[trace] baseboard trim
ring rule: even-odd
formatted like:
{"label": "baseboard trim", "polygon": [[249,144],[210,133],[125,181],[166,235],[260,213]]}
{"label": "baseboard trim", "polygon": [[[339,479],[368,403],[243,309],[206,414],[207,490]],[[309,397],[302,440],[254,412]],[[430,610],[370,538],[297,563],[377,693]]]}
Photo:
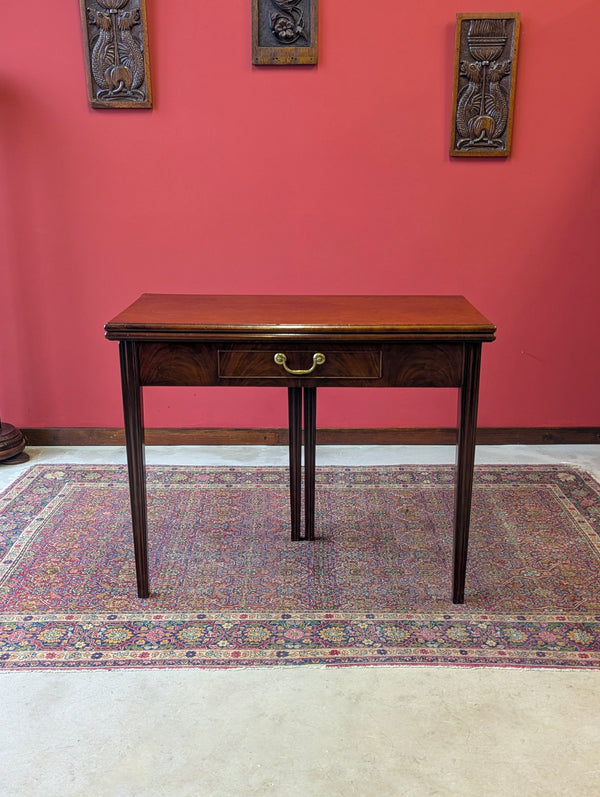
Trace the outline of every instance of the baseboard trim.
{"label": "baseboard trim", "polygon": [[[317,445],[454,445],[456,441],[456,428],[324,428],[317,430]],[[259,429],[195,429],[155,428],[144,431],[147,445],[288,445],[288,430],[283,428]],[[600,427],[481,427],[477,433],[477,443],[483,445],[493,445],[600,444]],[[123,428],[67,428],[35,428],[21,429],[29,446],[105,446],[125,444]]]}

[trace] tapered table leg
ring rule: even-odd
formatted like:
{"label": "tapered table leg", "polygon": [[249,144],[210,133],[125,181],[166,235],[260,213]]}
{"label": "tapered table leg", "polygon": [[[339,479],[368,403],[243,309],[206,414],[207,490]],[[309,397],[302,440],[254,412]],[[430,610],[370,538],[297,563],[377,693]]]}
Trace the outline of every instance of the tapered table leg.
{"label": "tapered table leg", "polygon": [[130,341],[120,341],[119,345],[124,413],[124,418],[132,520],[138,596],[142,598],[149,598],[149,582],[147,544],[147,505],[143,427],[143,412],[137,343]]}
{"label": "tapered table leg", "polygon": [[315,470],[316,448],[316,387],[304,387],[304,477],[305,499],[305,540],[314,540],[315,522]]}
{"label": "tapered table leg", "polygon": [[453,603],[458,604],[464,603],[465,582],[474,467],[481,351],[481,343],[465,344],[463,370],[463,382],[460,390],[456,474],[454,545]]}
{"label": "tapered table leg", "polygon": [[290,387],[288,391],[289,425],[289,448],[290,482],[291,524],[291,537],[293,541],[300,540],[301,520],[301,489],[302,475],[301,466],[302,444],[302,388]]}

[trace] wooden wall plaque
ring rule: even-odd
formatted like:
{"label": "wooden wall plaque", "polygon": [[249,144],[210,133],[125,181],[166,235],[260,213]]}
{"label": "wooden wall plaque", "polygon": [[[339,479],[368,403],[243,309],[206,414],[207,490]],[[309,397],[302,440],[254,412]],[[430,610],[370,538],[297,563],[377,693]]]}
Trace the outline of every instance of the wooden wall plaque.
{"label": "wooden wall plaque", "polygon": [[453,111],[450,150],[450,156],[491,157],[508,157],[511,149],[514,100],[520,26],[520,13],[500,13],[496,14],[458,14],[456,26],[456,48],[452,107]]}
{"label": "wooden wall plaque", "polygon": [[81,17],[89,103],[93,108],[152,108],[152,97],[145,0],[80,0]]}
{"label": "wooden wall plaque", "polygon": [[252,63],[256,65],[281,65],[316,64],[318,56],[317,27],[318,18],[317,0],[252,0]]}

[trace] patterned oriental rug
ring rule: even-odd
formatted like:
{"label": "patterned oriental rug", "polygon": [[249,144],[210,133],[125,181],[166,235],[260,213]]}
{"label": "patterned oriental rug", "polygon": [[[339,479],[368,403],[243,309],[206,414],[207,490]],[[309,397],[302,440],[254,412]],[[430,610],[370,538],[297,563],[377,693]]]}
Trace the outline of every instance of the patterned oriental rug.
{"label": "patterned oriental rug", "polygon": [[590,475],[568,467],[492,466],[476,468],[465,605],[451,603],[453,468],[440,466],[330,467],[317,469],[317,540],[311,543],[289,541],[288,474],[285,468],[148,467],[148,486],[151,599],[137,599],[126,470],[123,466],[40,465],[32,467],[0,497],[0,667],[7,668],[227,667],[313,664],[337,666],[391,664],[596,668],[600,667],[600,486]]}

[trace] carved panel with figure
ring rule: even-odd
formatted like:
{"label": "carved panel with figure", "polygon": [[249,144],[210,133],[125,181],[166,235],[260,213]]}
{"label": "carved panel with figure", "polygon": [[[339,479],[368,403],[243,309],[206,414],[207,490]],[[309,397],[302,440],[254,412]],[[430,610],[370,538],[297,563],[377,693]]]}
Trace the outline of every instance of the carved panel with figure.
{"label": "carved panel with figure", "polygon": [[152,98],[145,0],[80,0],[89,103],[93,108],[152,108]]}
{"label": "carved panel with figure", "polygon": [[514,101],[520,22],[520,15],[516,13],[497,14],[457,14],[455,68],[452,106],[453,110],[450,152],[450,156],[508,156],[511,150]]}
{"label": "carved panel with figure", "polygon": [[252,62],[256,65],[275,65],[316,64],[318,55],[317,38],[317,0],[252,0]]}

